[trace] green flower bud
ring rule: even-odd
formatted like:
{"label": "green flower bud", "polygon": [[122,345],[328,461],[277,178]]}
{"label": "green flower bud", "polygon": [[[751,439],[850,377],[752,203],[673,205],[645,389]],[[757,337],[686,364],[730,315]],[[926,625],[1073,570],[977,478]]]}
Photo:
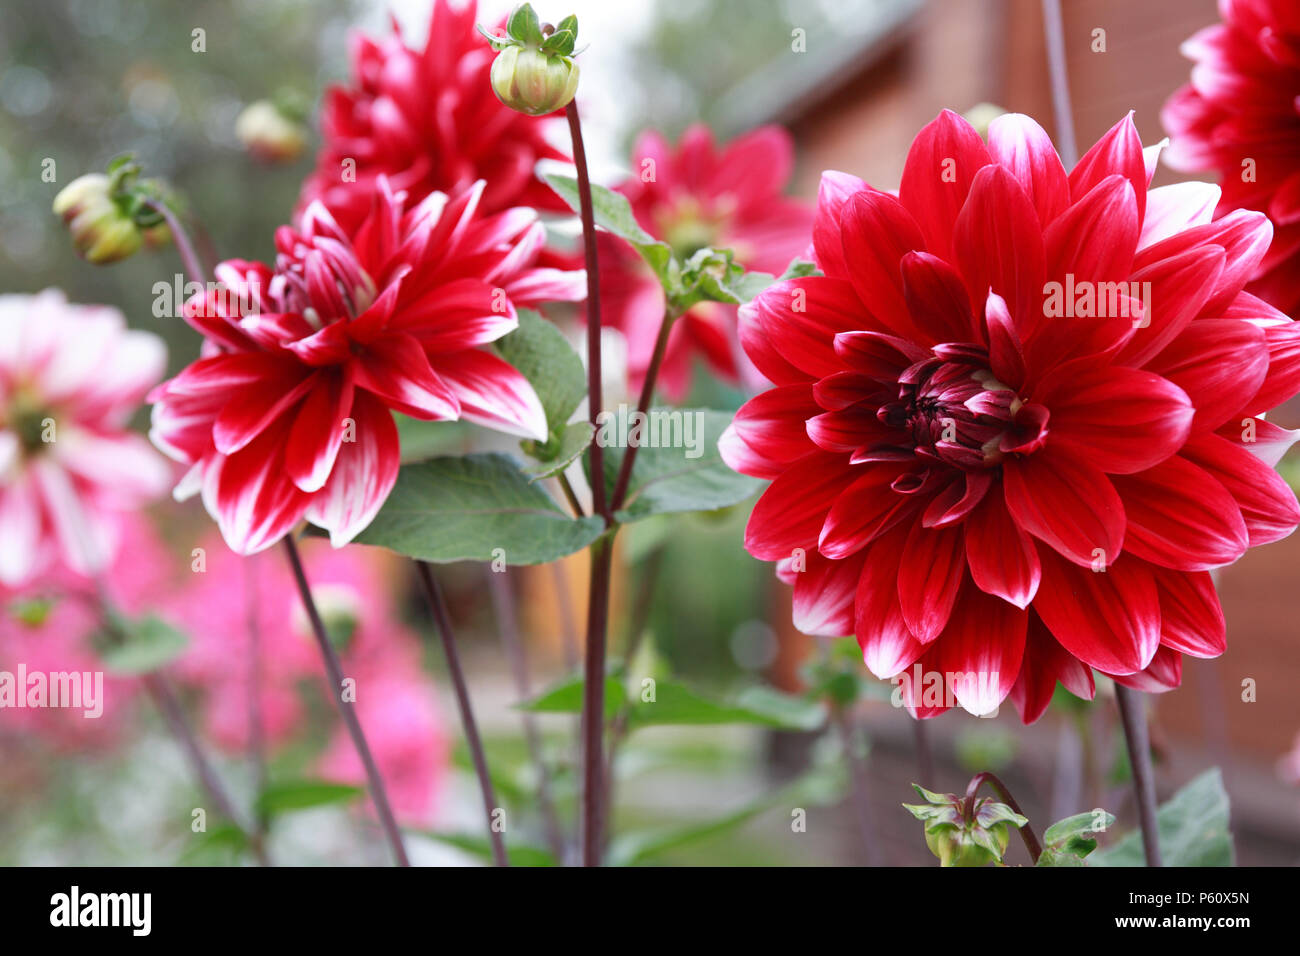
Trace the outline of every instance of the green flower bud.
{"label": "green flower bud", "polygon": [[913,783],[914,788],[926,803],[902,806],[924,823],[926,844],[944,866],[983,866],[991,863],[1000,864],[1009,842],[1011,826],[1022,827],[1028,823],[1027,819],[1013,811],[1006,805],[987,797],[975,802],[969,819],[966,815],[966,800],[954,794],[935,794]]}
{"label": "green flower bud", "polygon": [[492,66],[490,79],[493,90],[502,103],[517,111],[536,116],[552,113],[567,106],[576,93],[580,70],[572,58],[577,32],[577,17],[567,16],[558,27],[542,26],[529,4],[523,4],[513,12],[507,22],[507,36],[496,36],[480,28],[498,54]]}
{"label": "green flower bud", "polygon": [[270,100],[259,100],[247,106],[236,119],[235,128],[236,136],[252,156],[259,160],[270,163],[282,163],[294,161],[302,152],[307,142],[307,130],[299,119]]}
{"label": "green flower bud", "polygon": [[108,175],[95,173],[80,177],[61,190],[54,200],[53,210],[67,224],[78,254],[93,264],[107,264],[129,257],[140,248],[142,241],[140,231],[131,217],[114,198],[112,181]]}

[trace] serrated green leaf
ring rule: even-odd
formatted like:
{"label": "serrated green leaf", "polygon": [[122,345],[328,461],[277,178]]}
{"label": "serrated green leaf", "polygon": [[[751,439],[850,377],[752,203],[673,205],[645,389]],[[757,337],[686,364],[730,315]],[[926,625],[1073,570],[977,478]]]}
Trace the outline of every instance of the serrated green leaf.
{"label": "serrated green leaf", "polygon": [[[591,184],[593,217],[598,227],[631,243],[650,266],[665,287],[671,292],[673,285],[673,258],[671,248],[645,231],[637,222],[627,199],[620,194],[599,185]],[[577,180],[573,177],[552,173],[544,173],[543,177],[551,187],[570,207],[574,212],[580,214],[581,204]]]}
{"label": "serrated green leaf", "polygon": [[554,446],[543,451],[536,461],[525,462],[521,468],[532,482],[561,473],[590,446],[595,429],[588,421],[570,423],[557,438],[553,439]]}
{"label": "serrated green leaf", "polygon": [[490,561],[502,555],[509,566],[548,563],[584,548],[605,531],[603,520],[596,515],[574,520],[507,455],[492,453],[440,458],[402,466],[394,488],[370,526],[355,539],[358,543],[375,545],[429,562]]}
{"label": "serrated green leaf", "polygon": [[[615,517],[621,522],[632,522],[657,514],[715,510],[736,504],[754,495],[762,484],[759,480],[733,472],[722,460],[717,447],[718,440],[732,418],[731,413],[699,409],[651,409],[648,421],[654,424],[659,444],[676,444],[680,447],[652,447],[648,444],[639,448],[624,504]],[[611,412],[605,424],[604,455],[607,488],[611,494],[626,450],[621,443],[630,436],[631,424],[625,429],[618,416]],[[649,442],[651,436],[648,427],[640,440]],[[695,448],[681,447],[689,437]]]}
{"label": "serrated green leaf", "polygon": [[184,634],[160,618],[151,615],[135,620],[119,617],[114,618],[114,631],[120,640],[100,650],[106,670],[122,675],[139,675],[156,671],[180,655],[188,645],[188,639]]}
{"label": "serrated green leaf", "polygon": [[538,395],[546,415],[549,432],[553,440],[561,436],[569,419],[586,394],[586,374],[582,361],[557,327],[533,311],[522,309],[518,311],[519,327],[493,344],[496,351],[528,380]]}
{"label": "serrated green leaf", "polygon": [[[1229,801],[1218,767],[1207,771],[1187,784],[1157,810],[1157,818],[1161,853],[1165,867],[1224,867],[1236,865],[1229,824]],[[1145,866],[1140,830],[1134,829],[1115,845],[1090,856],[1088,862],[1095,866]]]}
{"label": "serrated green leaf", "polygon": [[[515,705],[517,709],[537,713],[581,713],[583,704],[583,693],[584,681],[580,676],[566,679],[556,684],[529,700]],[[604,701],[605,719],[609,720],[621,710],[626,700],[626,695],[622,683],[611,677],[606,677]]]}
{"label": "serrated green leaf", "polygon": [[269,783],[258,796],[256,803],[259,814],[270,817],[288,812],[350,802],[364,794],[364,790],[360,787],[316,779],[297,779]]}
{"label": "serrated green leaf", "polygon": [[723,702],[711,699],[675,681],[660,680],[654,684],[654,701],[636,699],[628,716],[628,728],[662,725],[706,725],[743,723],[782,729],[808,731],[816,729],[824,723],[826,713],[820,704],[764,687],[749,688],[733,702]]}

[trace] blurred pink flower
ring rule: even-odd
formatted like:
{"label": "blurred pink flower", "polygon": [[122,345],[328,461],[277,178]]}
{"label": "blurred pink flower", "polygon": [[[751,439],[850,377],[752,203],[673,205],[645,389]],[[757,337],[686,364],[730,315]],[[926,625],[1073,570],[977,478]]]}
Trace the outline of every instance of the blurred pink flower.
{"label": "blurred pink flower", "polygon": [[[0,711],[0,736],[12,732],[32,734],[60,749],[100,749],[114,742],[132,715],[140,684],[134,677],[118,677],[106,670],[94,644],[102,626],[94,586],[90,581],[61,567],[28,580],[19,591],[0,587],[0,669],[15,673],[21,664],[27,673],[103,673],[102,712],[99,717],[87,718],[84,708],[5,708]],[[170,557],[145,518],[139,516],[119,522],[121,551],[131,558],[114,562],[103,574],[102,584],[118,608],[129,614],[145,613],[155,601],[160,588],[173,572]]]}
{"label": "blurred pink flower", "polygon": [[[449,744],[428,684],[400,674],[381,675],[358,685],[357,711],[359,717],[391,799],[394,812],[401,821],[410,825],[427,825],[434,813],[449,754]],[[324,778],[363,786],[366,778],[363,766],[345,730],[340,726],[319,765]]]}
{"label": "blurred pink flower", "polygon": [[51,289],[33,296],[0,295],[0,583],[16,588],[59,563],[82,575],[105,570],[117,552],[123,515],[161,493],[169,483],[170,469],[142,437],[127,431],[128,419],[165,369],[165,348],[157,335],[127,329],[121,313],[109,307],[71,305],[60,291]]}
{"label": "blurred pink flower", "polygon": [[[655,130],[642,133],[631,151],[636,173],[616,188],[629,198],[638,223],[650,234],[668,243],[683,261],[702,247],[730,248],[745,268],[780,275],[792,259],[807,251],[813,220],[812,206],[782,196],[793,167],[793,139],[781,128],[767,125],[718,148],[708,127],[700,124],[687,129],[675,149]],[[600,257],[603,320],[626,336],[630,387],[639,391],[649,366],[666,304],[659,282],[628,244],[602,233]],[[766,383],[740,351],[736,330],[736,307],[703,302],[686,312],[673,327],[658,381],[665,394],[680,401],[690,388],[691,362],[698,355],[714,373],[733,383],[743,378],[756,387]]]}
{"label": "blurred pink flower", "polygon": [[[237,556],[215,534],[204,541],[190,583],[173,598],[174,615],[190,634],[191,648],[173,667],[183,681],[203,692],[200,707],[205,733],[220,747],[232,752],[248,749],[254,687],[264,743],[274,750],[306,730],[304,722],[313,699],[336,726],[329,705],[319,653],[288,567],[273,555]],[[321,615],[340,649],[345,677],[355,680],[359,715],[399,813],[414,819],[430,812],[447,749],[432,683],[421,671],[418,641],[395,614],[394,558],[382,551],[358,548],[333,550],[322,541],[308,541],[302,549],[306,571]],[[329,776],[352,782],[351,745],[340,726],[337,739],[323,761]]]}
{"label": "blurred pink flower", "polygon": [[1278,775],[1286,782],[1300,787],[1300,734],[1297,734],[1292,749],[1279,759],[1277,767]]}

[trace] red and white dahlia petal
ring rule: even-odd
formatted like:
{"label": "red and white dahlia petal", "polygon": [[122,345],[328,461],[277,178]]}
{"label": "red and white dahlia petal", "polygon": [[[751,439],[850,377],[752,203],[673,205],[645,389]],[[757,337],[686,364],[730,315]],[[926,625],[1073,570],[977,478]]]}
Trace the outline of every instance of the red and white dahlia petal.
{"label": "red and white dahlia petal", "polygon": [[231,259],[217,267],[218,287],[187,302],[185,319],[205,336],[204,356],[153,392],[153,438],[158,447],[191,468],[176,490],[178,497],[199,492],[232,549],[248,555],[272,545],[304,518],[328,530],[336,547],[353,539],[373,518],[396,480],[401,455],[393,411],[426,420],[468,419],[520,436],[544,439],[548,432],[542,404],[521,372],[482,348],[517,327],[516,305],[581,297],[584,275],[536,267],[543,231],[535,211],[520,209],[481,216],[482,182],[449,197],[435,192],[409,209],[381,178],[369,214],[353,235],[343,230],[320,202],[307,207],[299,230],[282,227],[276,235],[278,254],[274,267]]}
{"label": "red and white dahlia petal", "polygon": [[1244,208],[1266,212],[1276,228],[1272,246],[1255,266],[1249,290],[1291,315],[1300,309],[1300,106],[1300,10],[1292,0],[1219,0],[1222,22],[1200,30],[1181,46],[1182,53],[1194,62],[1190,82],[1170,97],[1161,114],[1172,141],[1163,158],[1172,168],[1188,172],[1215,170],[1221,174],[1222,199],[1217,215]]}
{"label": "red and white dahlia petal", "polygon": [[166,369],[165,347],[156,335],[127,329],[121,313],[109,307],[70,305],[60,291],[51,289],[34,296],[0,295],[0,584],[15,588],[58,566],[86,577],[104,571],[115,557],[124,515],[160,494],[171,480],[170,469],[141,436],[128,431],[128,419]]}
{"label": "red and white dahlia petal", "polygon": [[[813,212],[802,203],[784,197],[793,166],[793,143],[786,131],[774,126],[759,128],[718,149],[707,126],[695,125],[687,130],[674,150],[656,131],[644,132],[631,151],[636,173],[617,188],[628,197],[640,226],[669,244],[683,261],[703,247],[730,248],[745,268],[777,274],[806,250]],[[602,233],[600,254],[603,320],[626,336],[631,390],[640,391],[650,362],[666,303],[657,278],[627,244]],[[667,395],[679,401],[690,390],[692,363],[698,356],[716,374],[728,382],[763,383],[740,351],[735,328],[736,307],[703,302],[679,317],[671,333],[657,382]]]}
{"label": "red and white dahlia petal", "polygon": [[495,54],[476,29],[475,0],[461,5],[435,0],[423,49],[407,47],[394,20],[392,33],[378,41],[356,33],[351,38],[352,79],[348,85],[330,87],[323,102],[321,124],[323,139],[315,171],[303,186],[300,208],[319,199],[346,230],[354,230],[368,214],[380,177],[387,177],[393,189],[406,191],[414,203],[434,192],[450,193],[483,179],[487,184],[481,202],[486,213],[521,206],[564,212],[568,209],[534,173],[535,163],[544,158],[567,160],[566,154],[547,143],[546,128],[555,121],[527,116],[504,106],[492,92],[489,76]]}
{"label": "red and white dahlia petal", "polygon": [[1023,115],[995,119],[986,144],[962,118],[946,111],[920,132],[909,154],[897,198],[838,172],[824,176],[813,232],[814,256],[824,275],[778,282],[740,310],[741,338],[751,359],[775,386],[743,405],[719,444],[725,460],[738,471],[772,481],[749,518],[745,547],[794,582],[795,623],[810,634],[856,634],[869,669],[882,679],[904,675],[903,703],[921,717],[958,705],[984,715],[1010,695],[1027,722],[1040,717],[1058,681],[1078,695],[1092,696],[1094,670],[1146,691],[1178,685],[1181,654],[1212,658],[1224,650],[1224,621],[1208,572],[1300,525],[1297,498],[1270,467],[1296,436],[1257,417],[1300,391],[1300,326],[1242,289],[1268,248],[1272,226],[1261,213],[1238,212],[1211,222],[1203,189],[1148,189],[1151,166],[1130,117],[1121,121],[1067,174],[1043,129]]}

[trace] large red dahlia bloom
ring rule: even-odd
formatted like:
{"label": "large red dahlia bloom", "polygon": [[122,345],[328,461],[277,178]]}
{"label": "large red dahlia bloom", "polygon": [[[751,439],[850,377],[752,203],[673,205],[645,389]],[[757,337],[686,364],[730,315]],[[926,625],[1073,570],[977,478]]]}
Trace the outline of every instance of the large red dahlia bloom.
{"label": "large red dahlia bloom", "polygon": [[[1300,326],[1241,289],[1267,249],[1272,227],[1261,213],[1237,212],[1211,223],[1213,186],[1148,187],[1156,151],[1144,153],[1131,118],[1119,123],[1067,174],[1043,129],[1025,116],[1005,115],[992,123],[987,146],[965,121],[946,111],[919,134],[907,158],[898,198],[839,172],[824,175],[812,239],[821,276],[779,282],[741,310],[741,336],[749,355],[776,387],[747,402],[722,440],[724,457],[735,469],[773,482],[753,509],[745,546],[794,583],[795,625],[810,634],[856,634],[869,669],[883,679],[905,673],[904,702],[923,717],[958,703],[975,714],[989,713],[1010,693],[1026,721],[1041,716],[1058,680],[1077,695],[1092,696],[1092,668],[1149,691],[1178,685],[1182,653],[1211,658],[1224,649],[1224,622],[1208,571],[1293,531],[1300,521],[1296,498],[1270,466],[1297,436],[1257,417],[1300,390]],[[938,674],[947,693],[930,695]]]}
{"label": "large red dahlia bloom", "polygon": [[278,230],[276,267],[234,259],[217,267],[220,284],[186,303],[185,319],[205,336],[204,356],[154,391],[152,438],[161,449],[192,467],[177,489],[178,498],[199,491],[231,548],[247,555],[272,545],[304,517],[329,531],[336,547],[350,540],[372,520],[396,479],[400,454],[393,410],[429,421],[463,418],[523,436],[545,438],[548,428],[540,401],[521,373],[482,347],[517,327],[516,305],[581,297],[585,275],[534,267],[545,236],[534,210],[515,209],[484,218],[477,215],[483,183],[449,198],[437,192],[404,213],[404,195],[391,192],[381,178],[370,215],[351,238],[318,202],[308,207],[299,230]]}
{"label": "large red dahlia bloom", "polygon": [[481,202],[487,213],[518,206],[567,211],[567,207],[534,174],[534,165],[542,158],[568,160],[567,155],[548,144],[544,135],[548,120],[526,116],[499,103],[488,79],[495,53],[475,28],[476,3],[455,6],[447,0],[437,0],[431,14],[428,37],[422,51],[405,45],[395,21],[392,35],[377,41],[358,33],[351,36],[352,84],[327,90],[321,121],[323,139],[314,174],[303,184],[302,205],[320,199],[345,229],[352,231],[367,214],[379,176],[387,176],[394,189],[405,190],[415,203],[434,191],[451,192],[481,179],[487,183]]}
{"label": "large red dahlia bloom", "polygon": [[[806,252],[813,210],[783,195],[793,167],[793,144],[788,133],[776,126],[759,128],[718,149],[707,126],[697,125],[687,130],[675,150],[655,131],[644,132],[633,147],[634,174],[617,189],[628,197],[639,224],[650,234],[670,244],[683,261],[702,247],[731,248],[738,262],[750,269],[781,274],[792,259]],[[627,342],[630,386],[639,392],[648,368],[666,304],[657,278],[629,246],[602,233],[600,256],[604,322],[624,332]],[[673,399],[682,399],[690,387],[691,361],[698,355],[720,376],[735,383],[745,371],[755,384],[762,383],[741,355],[735,332],[736,307],[703,302],[679,317],[671,333],[657,383]]]}
{"label": "large red dahlia bloom", "polygon": [[1214,169],[1220,172],[1223,195],[1218,214],[1241,208],[1266,211],[1276,227],[1272,246],[1259,265],[1249,290],[1292,315],[1300,308],[1300,7],[1292,0],[1219,0],[1223,23],[1204,28],[1182,44],[1182,53],[1196,62],[1189,82],[1170,98],[1161,117],[1173,140],[1163,159],[1174,169],[1190,172]]}

